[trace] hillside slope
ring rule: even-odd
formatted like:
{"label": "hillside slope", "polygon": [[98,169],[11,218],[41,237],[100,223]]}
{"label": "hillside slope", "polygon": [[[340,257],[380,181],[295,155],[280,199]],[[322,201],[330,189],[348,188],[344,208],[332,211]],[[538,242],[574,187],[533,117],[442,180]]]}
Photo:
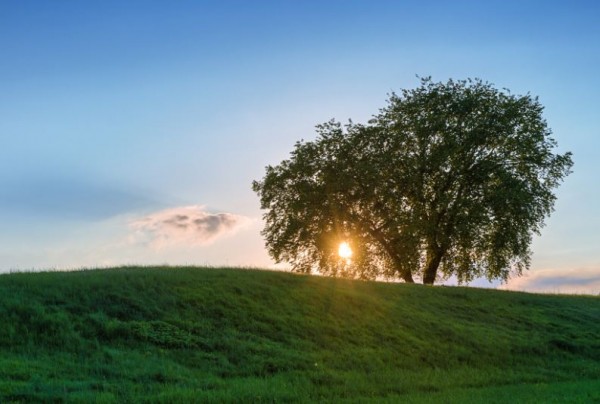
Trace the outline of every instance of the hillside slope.
{"label": "hillside slope", "polygon": [[122,268],[90,271],[0,275],[0,402],[12,401],[181,402],[259,402],[322,401],[375,402],[600,402],[600,297],[554,296],[477,289],[350,281],[255,270],[195,268]]}

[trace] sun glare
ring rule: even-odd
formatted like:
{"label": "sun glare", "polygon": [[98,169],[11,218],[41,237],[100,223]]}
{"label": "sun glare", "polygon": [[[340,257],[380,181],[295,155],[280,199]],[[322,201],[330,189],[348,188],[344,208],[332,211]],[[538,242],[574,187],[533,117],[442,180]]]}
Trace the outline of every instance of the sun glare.
{"label": "sun glare", "polygon": [[348,259],[352,256],[352,251],[348,243],[346,242],[342,242],[339,246],[338,253],[341,258]]}

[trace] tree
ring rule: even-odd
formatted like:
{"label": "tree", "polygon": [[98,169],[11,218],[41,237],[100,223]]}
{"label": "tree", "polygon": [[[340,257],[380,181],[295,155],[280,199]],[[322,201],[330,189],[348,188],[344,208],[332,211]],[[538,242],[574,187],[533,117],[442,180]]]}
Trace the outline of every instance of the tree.
{"label": "tree", "polygon": [[[253,189],[259,195],[266,225],[263,231],[269,253],[277,262],[288,261],[295,271],[368,279],[379,278],[399,278],[412,283],[416,275],[426,284],[455,275],[461,284],[479,277],[507,280],[510,274],[521,275],[530,265],[532,235],[538,234],[552,211],[556,197],[553,191],[572,170],[571,153],[557,154],[553,152],[557,145],[542,115],[543,108],[536,97],[513,95],[478,79],[440,83],[424,77],[419,87],[391,95],[386,106],[367,124],[341,124],[333,120],[317,126],[318,135],[315,141],[298,141],[288,159],[275,166],[268,166],[263,181],[253,181]],[[349,242],[353,252],[351,259],[341,259],[336,252],[341,241]]]}

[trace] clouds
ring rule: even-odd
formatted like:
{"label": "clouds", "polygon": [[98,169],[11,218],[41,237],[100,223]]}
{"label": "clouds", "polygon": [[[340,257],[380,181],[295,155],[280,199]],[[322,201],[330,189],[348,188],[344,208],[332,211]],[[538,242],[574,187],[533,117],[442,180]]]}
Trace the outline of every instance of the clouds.
{"label": "clouds", "polygon": [[503,289],[516,290],[534,292],[588,294],[600,294],[600,266],[592,268],[532,270],[520,277],[510,279],[506,284],[499,287]]}
{"label": "clouds", "polygon": [[194,206],[177,207],[156,212],[131,222],[130,227],[135,231],[130,240],[134,243],[140,243],[147,244],[153,247],[160,248],[167,246],[185,246],[206,245],[218,239],[235,233],[252,222],[251,218],[231,213],[208,213],[203,205],[192,205]]}

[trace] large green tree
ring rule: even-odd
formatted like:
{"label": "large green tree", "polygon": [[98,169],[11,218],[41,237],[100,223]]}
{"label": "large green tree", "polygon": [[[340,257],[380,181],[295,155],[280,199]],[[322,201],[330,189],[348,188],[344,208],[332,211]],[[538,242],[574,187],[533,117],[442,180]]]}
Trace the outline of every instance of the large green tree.
{"label": "large green tree", "polygon": [[[556,143],[542,115],[543,108],[536,97],[514,95],[480,80],[437,82],[425,77],[417,88],[391,95],[386,106],[367,124],[328,122],[318,126],[316,140],[297,142],[290,158],[275,166],[268,166],[263,180],[253,182],[253,190],[259,194],[266,224],[263,233],[269,253],[278,262],[286,261],[297,271],[367,279],[380,278],[399,278],[412,283],[417,276],[426,284],[455,275],[460,282],[468,282],[477,277],[506,280],[511,274],[520,275],[530,265],[532,236],[539,233],[555,202],[554,190],[570,172],[572,165],[571,153],[555,154]],[[336,252],[341,241],[349,242],[353,252],[351,259],[341,259]]]}

